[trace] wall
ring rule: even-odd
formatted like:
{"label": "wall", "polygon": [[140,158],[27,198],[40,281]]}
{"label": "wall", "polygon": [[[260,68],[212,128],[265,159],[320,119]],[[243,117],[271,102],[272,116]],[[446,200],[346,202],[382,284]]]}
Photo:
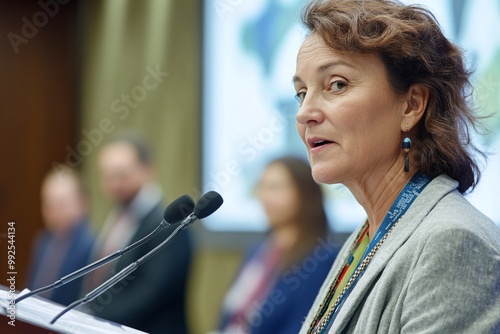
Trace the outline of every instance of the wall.
{"label": "wall", "polygon": [[6,285],[7,259],[7,222],[15,221],[15,253],[16,288],[20,289],[24,287],[32,244],[36,235],[42,228],[39,190],[43,176],[50,169],[53,162],[64,161],[66,153],[65,147],[75,142],[75,130],[79,118],[77,89],[79,76],[76,38],[77,34],[77,1],[73,1],[57,9],[53,6],[50,17],[35,1],[1,1],[0,6],[0,153],[1,158],[0,178],[0,282]]}

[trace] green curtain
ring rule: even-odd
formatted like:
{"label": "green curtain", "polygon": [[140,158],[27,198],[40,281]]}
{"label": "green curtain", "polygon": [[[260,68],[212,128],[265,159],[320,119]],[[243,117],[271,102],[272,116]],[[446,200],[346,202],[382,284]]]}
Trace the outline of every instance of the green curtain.
{"label": "green curtain", "polygon": [[[164,191],[168,202],[185,193],[189,194],[196,200],[199,196],[200,179],[201,59],[201,1],[197,0],[87,0],[82,2],[82,39],[80,103],[81,119],[79,136],[71,163],[79,165],[90,194],[92,219],[99,229],[111,205],[100,190],[96,165],[97,154],[102,143],[108,138],[122,131],[132,131],[143,135],[152,146],[158,180]],[[188,317],[191,333],[205,333],[215,328],[219,315],[219,306],[241,260],[241,253],[234,251],[220,251],[208,249],[197,249],[191,272],[188,297]],[[200,223],[190,229],[198,235],[202,229]]]}
{"label": "green curtain", "polygon": [[90,193],[92,217],[98,229],[110,206],[99,189],[96,159],[99,148],[107,138],[124,131],[130,131],[143,135],[151,145],[159,182],[164,190],[167,200],[170,201],[187,192],[195,198],[199,184],[201,72],[201,38],[200,34],[201,6],[198,0],[175,1],[171,0],[94,0],[82,2],[82,25],[81,112],[80,137],[72,155],[72,165],[81,164],[81,168]]}

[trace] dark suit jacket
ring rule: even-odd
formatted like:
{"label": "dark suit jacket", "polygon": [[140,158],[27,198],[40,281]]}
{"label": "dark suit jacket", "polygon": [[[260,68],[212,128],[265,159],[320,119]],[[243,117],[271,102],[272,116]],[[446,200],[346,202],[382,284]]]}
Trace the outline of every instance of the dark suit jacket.
{"label": "dark suit jacket", "polygon": [[[62,277],[88,264],[90,254],[94,240],[94,236],[89,228],[89,224],[87,220],[82,220],[72,232],[69,237],[70,239],[70,245],[64,258],[57,275],[57,279]],[[54,242],[54,234],[45,231],[37,240],[33,257],[33,261],[30,270],[30,275],[28,279],[28,287],[31,289],[39,288],[41,286],[33,286],[36,273],[44,269],[44,256],[50,244]],[[79,278],[64,285],[52,291],[49,299],[55,302],[63,305],[67,305],[79,298],[81,288],[82,280],[83,279]]]}
{"label": "dark suit jacket", "polygon": [[[128,276],[90,303],[90,308],[96,316],[150,333],[187,333],[185,306],[186,289],[192,252],[189,232],[186,228],[176,236],[171,243],[154,256],[149,259]],[[118,272],[147,253],[163,241],[178,225],[163,230],[150,241],[127,253],[118,260],[115,271]],[[153,208],[139,223],[139,227],[132,239],[130,244],[145,236],[157,227],[163,218],[163,207],[161,203]]]}

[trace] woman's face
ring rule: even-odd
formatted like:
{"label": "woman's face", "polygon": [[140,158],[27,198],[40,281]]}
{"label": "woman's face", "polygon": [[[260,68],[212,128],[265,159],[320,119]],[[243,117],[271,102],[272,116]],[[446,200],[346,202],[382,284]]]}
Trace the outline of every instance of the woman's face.
{"label": "woman's face", "polygon": [[258,189],[259,198],[265,210],[267,217],[272,228],[293,224],[297,221],[297,217],[300,207],[300,197],[296,186],[288,170],[282,164],[270,164],[265,170],[261,178]]}
{"label": "woman's face", "polygon": [[401,152],[401,117],[406,105],[402,97],[395,94],[390,86],[385,66],[379,56],[375,54],[338,53],[326,46],[320,37],[312,33],[303,43],[298,53],[296,73],[294,77],[294,85],[301,105],[296,118],[298,131],[307,148],[313,176],[317,182],[328,183],[345,183],[362,181],[371,176],[374,171],[380,173],[388,170],[396,161]]}

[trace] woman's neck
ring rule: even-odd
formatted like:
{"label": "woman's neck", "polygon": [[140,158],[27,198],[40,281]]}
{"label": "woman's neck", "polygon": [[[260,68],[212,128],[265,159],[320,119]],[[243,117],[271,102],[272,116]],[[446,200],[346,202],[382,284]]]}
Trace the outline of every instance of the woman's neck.
{"label": "woman's neck", "polygon": [[408,182],[417,171],[417,167],[412,165],[409,172],[404,172],[400,166],[394,166],[387,172],[380,176],[373,175],[365,179],[361,182],[355,182],[346,184],[357,200],[363,206],[368,218],[370,240],[381,224],[392,205],[402,190]]}

